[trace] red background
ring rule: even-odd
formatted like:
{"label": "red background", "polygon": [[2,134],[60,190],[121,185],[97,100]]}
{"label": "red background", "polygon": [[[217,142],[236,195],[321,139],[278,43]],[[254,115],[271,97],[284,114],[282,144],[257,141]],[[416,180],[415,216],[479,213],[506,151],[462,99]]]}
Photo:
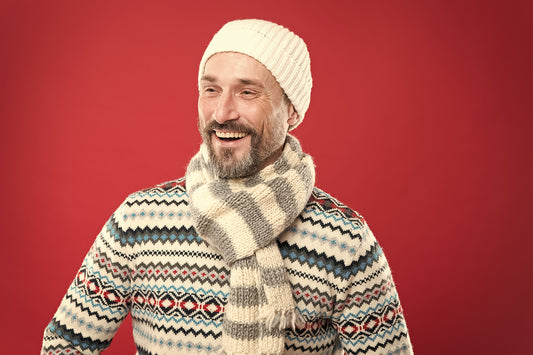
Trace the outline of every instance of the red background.
{"label": "red background", "polygon": [[[311,54],[314,83],[311,105],[304,122],[294,133],[316,160],[318,185],[365,216],[385,250],[394,273],[417,354],[526,354],[532,332],[532,276],[530,220],[533,176],[531,164],[532,66],[531,7],[524,2],[452,1],[227,1],[1,1],[0,9],[1,224],[2,228],[2,354],[27,354],[39,352],[42,333],[98,231],[115,208],[130,192],[181,176],[200,142],[196,129],[197,68],[204,49],[213,34],[229,19],[254,17],[265,18],[286,25],[305,39]],[[113,342],[108,354],[134,353],[129,319]]]}

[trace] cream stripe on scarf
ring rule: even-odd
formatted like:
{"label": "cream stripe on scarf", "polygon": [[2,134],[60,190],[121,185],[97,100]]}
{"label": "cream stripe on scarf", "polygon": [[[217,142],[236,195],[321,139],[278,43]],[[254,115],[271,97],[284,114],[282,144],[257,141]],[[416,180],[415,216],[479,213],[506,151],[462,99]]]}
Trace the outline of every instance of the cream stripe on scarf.
{"label": "cream stripe on scarf", "polygon": [[313,189],[315,172],[311,157],[303,153],[297,139],[288,135],[283,152],[278,160],[252,176],[240,179],[219,179],[212,174],[207,146],[202,144],[199,152],[191,160],[187,169],[186,182],[195,229],[201,237],[220,250],[226,263],[231,266],[230,289],[223,322],[223,346],[226,354],[279,354],[283,352],[285,328],[294,326],[298,319],[291,288],[287,280],[285,267],[276,242],[277,237],[293,222],[306,205]]}

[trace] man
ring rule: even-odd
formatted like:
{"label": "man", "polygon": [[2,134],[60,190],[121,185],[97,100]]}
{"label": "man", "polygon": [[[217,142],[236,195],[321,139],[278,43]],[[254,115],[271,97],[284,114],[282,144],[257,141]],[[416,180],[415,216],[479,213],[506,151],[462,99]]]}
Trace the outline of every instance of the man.
{"label": "man", "polygon": [[44,334],[42,354],[98,353],[108,347],[121,322],[131,311],[134,339],[139,354],[177,354],[200,353],[257,354],[411,354],[412,350],[402,310],[386,259],[367,225],[361,216],[314,186],[314,165],[311,157],[302,152],[299,142],[287,133],[302,122],[309,104],[312,83],[309,54],[303,40],[282,26],[259,20],[240,20],[227,23],[212,39],[201,60],[199,73],[198,126],[204,142],[189,164],[185,177],[130,195],[112,216],[96,239],[76,277]]}

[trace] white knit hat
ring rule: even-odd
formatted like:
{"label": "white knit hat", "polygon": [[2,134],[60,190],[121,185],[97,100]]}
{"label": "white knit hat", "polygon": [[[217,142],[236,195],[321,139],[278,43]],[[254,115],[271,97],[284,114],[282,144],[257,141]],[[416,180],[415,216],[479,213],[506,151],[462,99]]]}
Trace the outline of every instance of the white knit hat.
{"label": "white knit hat", "polygon": [[199,83],[204,71],[207,60],[213,55],[220,52],[236,52],[245,54],[252,57],[264,65],[273,75],[292,103],[299,115],[298,121],[290,127],[291,130],[301,123],[309,106],[312,84],[309,54],[305,43],[300,37],[284,27],[268,21],[253,19],[229,21],[216,33],[206,49],[200,62],[199,75]]}

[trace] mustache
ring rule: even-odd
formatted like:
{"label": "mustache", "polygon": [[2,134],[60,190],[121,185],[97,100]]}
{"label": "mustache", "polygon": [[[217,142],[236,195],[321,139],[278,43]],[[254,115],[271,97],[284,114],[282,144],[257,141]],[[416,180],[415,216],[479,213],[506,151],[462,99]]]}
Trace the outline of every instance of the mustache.
{"label": "mustache", "polygon": [[255,130],[240,123],[234,122],[235,121],[230,121],[226,123],[219,123],[213,119],[205,125],[204,130],[205,132],[209,131],[218,130],[226,130],[234,132],[244,133],[252,135],[256,135]]}

